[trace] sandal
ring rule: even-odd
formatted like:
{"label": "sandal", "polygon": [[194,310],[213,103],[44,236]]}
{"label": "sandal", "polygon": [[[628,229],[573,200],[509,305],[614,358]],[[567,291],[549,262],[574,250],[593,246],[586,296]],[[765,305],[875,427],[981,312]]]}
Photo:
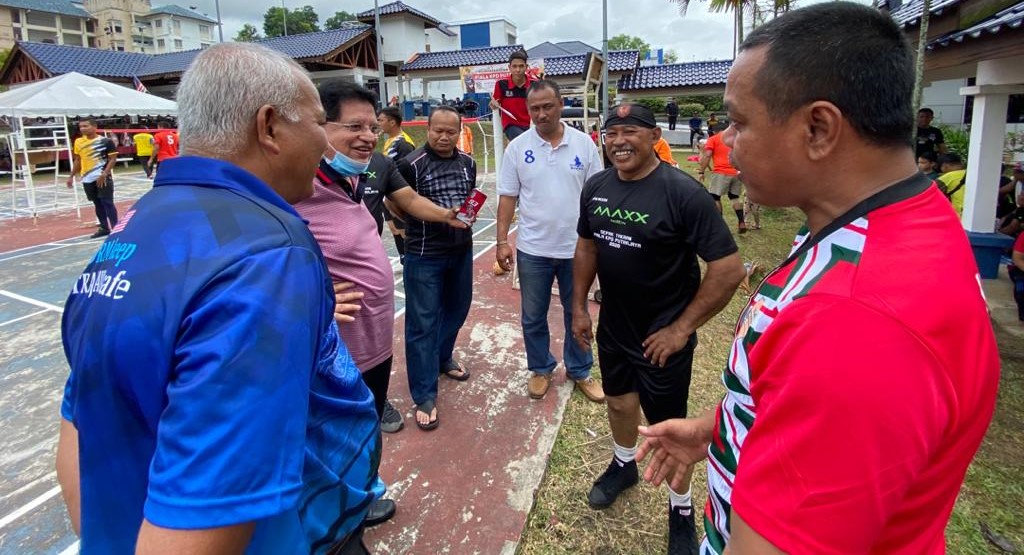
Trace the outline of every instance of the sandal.
{"label": "sandal", "polygon": [[442,374],[450,379],[461,382],[467,381],[470,377],[470,372],[453,361],[451,361],[446,367],[442,368],[441,373]]}
{"label": "sandal", "polygon": [[[435,400],[428,400],[420,404],[416,405],[416,412],[425,414],[429,417],[431,413],[436,410]],[[436,429],[439,424],[439,418],[435,414],[434,418],[429,423],[425,424],[421,423],[419,419],[415,418],[417,426],[422,430],[426,431]]]}

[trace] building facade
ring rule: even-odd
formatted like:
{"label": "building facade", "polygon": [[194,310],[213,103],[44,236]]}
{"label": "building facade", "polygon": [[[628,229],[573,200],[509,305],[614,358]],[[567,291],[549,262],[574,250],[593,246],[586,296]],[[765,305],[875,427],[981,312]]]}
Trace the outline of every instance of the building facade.
{"label": "building facade", "polygon": [[16,41],[28,41],[77,46],[95,46],[95,22],[91,15],[80,5],[64,0],[1,0],[0,5],[0,48],[11,48]]}
{"label": "building facade", "polygon": [[96,18],[96,47],[101,49],[152,54],[157,54],[206,48],[215,42],[216,20],[205,15],[173,4],[153,7],[149,0],[85,0],[85,8]]}

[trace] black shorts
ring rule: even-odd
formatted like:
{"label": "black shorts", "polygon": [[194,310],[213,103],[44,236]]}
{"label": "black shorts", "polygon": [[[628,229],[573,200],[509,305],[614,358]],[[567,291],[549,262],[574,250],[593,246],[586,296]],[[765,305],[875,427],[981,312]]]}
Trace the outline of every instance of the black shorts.
{"label": "black shorts", "polygon": [[114,195],[114,184],[112,176],[108,176],[106,185],[103,187],[98,187],[95,181],[93,182],[83,182],[83,186],[87,200],[94,202],[99,199],[112,199]]}
{"label": "black shorts", "polygon": [[665,367],[661,368],[621,353],[598,348],[598,358],[601,374],[603,389],[607,396],[617,396],[637,392],[642,410],[649,423],[653,424],[673,418],[684,418],[687,414],[688,396],[692,373],[692,364],[696,341],[692,339],[684,349],[671,357]]}

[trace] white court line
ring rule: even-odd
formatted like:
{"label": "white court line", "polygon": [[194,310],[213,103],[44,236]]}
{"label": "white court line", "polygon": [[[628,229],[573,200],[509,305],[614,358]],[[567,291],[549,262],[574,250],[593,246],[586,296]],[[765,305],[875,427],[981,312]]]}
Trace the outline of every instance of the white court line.
{"label": "white court line", "polygon": [[4,290],[0,290],[0,295],[1,295],[46,309],[55,311],[60,313],[64,312],[63,308],[55,305],[20,295]]}
{"label": "white court line", "polygon": [[80,542],[76,540],[72,545],[65,549],[60,552],[59,555],[78,555],[79,551]]}
{"label": "white court line", "polygon": [[47,246],[55,246],[68,244],[66,241],[76,240],[91,237],[87,234],[78,236],[51,242],[45,243],[14,249],[8,251],[0,252],[0,256],[16,253],[27,250]]}
{"label": "white court line", "polygon": [[0,519],[0,529],[2,529],[19,518],[60,493],[60,487],[56,486],[42,494],[13,512]]}
{"label": "white court line", "polygon": [[0,328],[17,322],[23,320],[30,318],[34,316],[49,312],[49,309],[43,309],[17,318],[0,323]]}

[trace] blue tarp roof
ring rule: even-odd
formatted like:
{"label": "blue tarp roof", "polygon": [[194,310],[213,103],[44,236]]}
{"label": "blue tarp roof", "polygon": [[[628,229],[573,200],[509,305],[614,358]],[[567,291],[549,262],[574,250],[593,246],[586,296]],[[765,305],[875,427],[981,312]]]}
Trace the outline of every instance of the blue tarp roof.
{"label": "blue tarp roof", "polygon": [[618,89],[623,91],[709,85],[724,85],[733,62],[729,60],[695,62],[639,67],[630,75],[623,76],[618,83]]}

